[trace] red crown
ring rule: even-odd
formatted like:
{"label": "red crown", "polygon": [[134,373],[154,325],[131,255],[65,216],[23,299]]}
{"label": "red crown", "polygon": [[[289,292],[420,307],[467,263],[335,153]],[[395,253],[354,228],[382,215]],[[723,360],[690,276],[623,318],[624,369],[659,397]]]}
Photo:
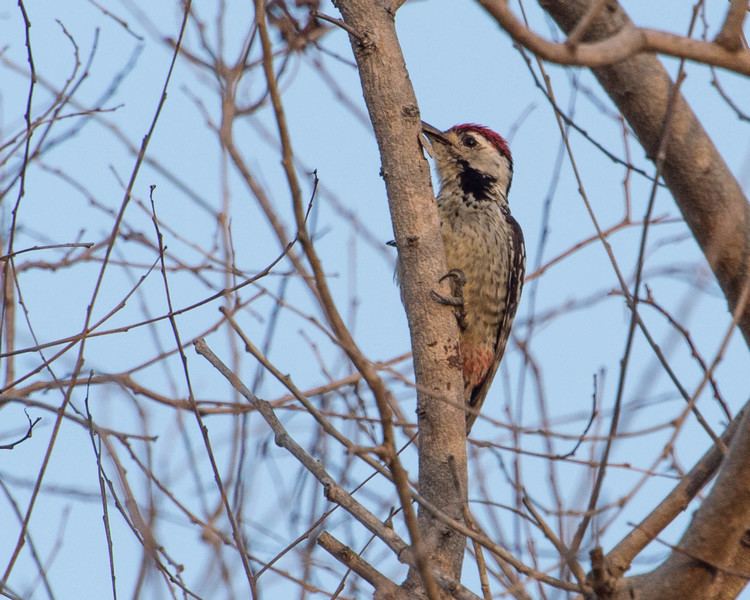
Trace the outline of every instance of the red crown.
{"label": "red crown", "polygon": [[485,126],[472,123],[466,123],[464,124],[455,125],[452,129],[457,132],[463,132],[472,131],[480,134],[486,138],[498,151],[510,161],[512,161],[512,158],[509,146],[506,140],[499,134]]}

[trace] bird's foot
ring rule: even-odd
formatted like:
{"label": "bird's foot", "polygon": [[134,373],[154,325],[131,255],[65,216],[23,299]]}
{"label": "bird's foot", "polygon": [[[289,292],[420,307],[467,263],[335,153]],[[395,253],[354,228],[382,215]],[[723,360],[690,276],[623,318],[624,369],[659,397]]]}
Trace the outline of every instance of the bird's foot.
{"label": "bird's foot", "polygon": [[454,311],[459,327],[463,331],[467,328],[466,315],[465,311],[463,289],[466,282],[466,277],[462,270],[458,269],[452,269],[440,278],[438,282],[442,282],[449,277],[452,281],[452,296],[444,296],[432,290],[431,295],[432,299],[441,304],[454,307]]}

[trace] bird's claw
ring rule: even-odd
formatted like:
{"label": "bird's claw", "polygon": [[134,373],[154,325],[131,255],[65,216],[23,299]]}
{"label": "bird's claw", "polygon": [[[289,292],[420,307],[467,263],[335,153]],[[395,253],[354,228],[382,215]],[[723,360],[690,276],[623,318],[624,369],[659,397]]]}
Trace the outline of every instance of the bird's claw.
{"label": "bird's claw", "polygon": [[463,331],[467,328],[466,315],[464,307],[464,303],[463,288],[466,282],[466,277],[462,270],[458,269],[452,269],[441,277],[438,282],[442,282],[448,278],[452,279],[452,296],[444,296],[432,290],[431,295],[432,299],[441,304],[454,307],[454,311],[459,327]]}
{"label": "bird's claw", "polygon": [[431,289],[431,298],[438,303],[441,304],[458,308],[463,308],[464,303],[462,297],[452,296],[444,296],[438,293]]}
{"label": "bird's claw", "polygon": [[453,280],[453,284],[458,291],[456,295],[462,295],[463,288],[466,283],[466,277],[464,273],[461,269],[451,269],[439,279],[440,283],[449,278]]}

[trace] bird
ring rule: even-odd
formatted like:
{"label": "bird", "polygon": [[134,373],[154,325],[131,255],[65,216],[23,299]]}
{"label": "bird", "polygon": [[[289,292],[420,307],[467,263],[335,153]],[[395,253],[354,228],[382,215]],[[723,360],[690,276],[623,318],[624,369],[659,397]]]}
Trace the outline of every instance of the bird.
{"label": "bird", "polygon": [[439,181],[439,190],[436,201],[440,219],[440,228],[448,271],[440,281],[450,278],[453,296],[448,297],[432,292],[435,301],[453,306],[459,326],[466,410],[466,432],[468,436],[482,406],[503,356],[521,296],[525,271],[525,247],[522,229],[511,213],[508,197],[513,175],[513,160],[508,143],[501,135],[487,127],[473,123],[457,124],[444,132],[422,121],[422,132],[429,142],[428,151],[434,161]]}

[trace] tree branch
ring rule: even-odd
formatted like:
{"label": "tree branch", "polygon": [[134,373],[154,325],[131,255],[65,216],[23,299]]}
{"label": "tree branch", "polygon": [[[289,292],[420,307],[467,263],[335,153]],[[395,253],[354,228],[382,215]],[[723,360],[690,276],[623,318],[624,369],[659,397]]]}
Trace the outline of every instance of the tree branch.
{"label": "tree branch", "polygon": [[[666,32],[637,27],[628,19],[626,24],[604,36],[597,36],[588,43],[576,44],[551,42],[530,30],[515,16],[505,0],[479,0],[480,4],[490,13],[515,41],[527,48],[543,59],[560,64],[594,67],[613,65],[642,53],[659,53],[724,68],[743,74],[750,75],[750,53],[732,51],[717,43],[696,40]],[[566,31],[574,32],[577,24],[582,20],[592,1],[576,0],[569,11],[577,16],[570,26],[566,26]],[[617,15],[620,6],[615,2],[611,2],[604,16],[592,21],[600,23]],[[545,8],[551,4],[559,4],[565,9],[565,3],[554,0],[539,0]],[[585,1],[586,11],[579,11],[580,1]]]}
{"label": "tree branch", "polygon": [[652,572],[634,579],[618,598],[627,598],[635,586],[644,592],[639,598],[646,600],[678,600],[684,598],[735,598],[745,586],[750,575],[750,554],[748,547],[750,524],[750,410],[744,410],[716,483],[697,511],[690,526],[665,562]]}
{"label": "tree branch", "polygon": [[401,463],[397,451],[390,404],[390,392],[376,370],[360,350],[340,315],[328,286],[324,271],[306,227],[306,217],[300,188],[295,171],[290,138],[281,97],[273,67],[273,55],[270,38],[266,25],[265,0],[255,0],[256,20],[263,50],[263,66],[280,136],[283,158],[282,162],[292,198],[299,239],[312,270],[315,281],[315,290],[320,300],[320,304],[342,348],[362,375],[373,394],[380,414],[385,456],[395,484],[414,551],[416,561],[424,587],[430,600],[438,600],[438,589],[427,564],[427,556],[422,543],[420,529],[412,507],[409,492],[408,474]]}
{"label": "tree branch", "polygon": [[317,537],[317,543],[333,556],[373,586],[376,590],[380,598],[392,600],[401,599],[406,600],[405,593],[395,584],[376,569],[351,548],[342,543],[329,533],[324,531]]}
{"label": "tree branch", "polygon": [[[419,142],[420,124],[419,110],[396,34],[391,3],[368,0],[338,0],[333,3],[338,7],[346,24],[359,34],[350,38],[360,75],[364,96],[380,150],[382,166],[402,274],[401,288],[410,328],[418,393],[419,443],[419,488],[422,495],[456,520],[463,522],[462,507],[465,501],[451,474],[448,460],[454,460],[463,489],[467,489],[465,429],[457,325],[451,311],[436,305],[430,298],[430,291],[438,286],[438,280],[447,271],[427,163],[422,156]],[[429,513],[422,509],[419,514],[420,529],[432,564],[449,578],[460,579],[465,542],[464,536],[438,523]],[[406,585],[416,586],[416,580],[412,571]],[[433,395],[420,390],[435,390]]]}
{"label": "tree branch", "polygon": [[[680,96],[675,104],[663,168],[663,176],[689,227],[704,253],[733,311],[738,305],[744,286],[750,275],[750,206],[735,178],[684,98]],[[595,76],[628,121],[648,155],[654,159],[667,109],[668,97],[673,84],[658,58],[648,54],[638,54],[618,63],[593,69]],[[586,37],[590,40],[607,40],[635,26],[615,1],[592,23]],[[551,15],[564,31],[571,31],[591,6],[593,0],[574,0],[563,2],[556,0],[539,0],[543,8]],[[745,305],[739,315],[738,324],[746,342],[750,345],[750,306]],[[750,53],[743,53],[747,61],[750,67]]]}
{"label": "tree branch", "polygon": [[[672,122],[662,169],[665,180],[694,236],[701,247],[728,301],[729,306],[746,340],[750,345],[750,309],[746,300],[750,269],[750,207],[739,185],[685,100],[680,96],[673,107]],[[662,565],[647,575],[620,581],[612,598],[630,598],[634,592],[639,599],[733,598],[747,582],[736,573],[750,573],[750,555],[743,543],[750,524],[750,413],[745,409],[717,482],[707,499],[702,504],[679,546]],[[648,155],[654,160],[668,106],[668,99],[673,85],[666,71],[655,56],[640,54],[617,63],[592,69],[595,75],[635,132]],[[592,22],[585,37],[593,44],[598,40],[610,41],[635,29],[633,24],[614,0],[605,12]],[[570,32],[590,10],[594,0],[538,0],[564,31]],[[681,496],[685,500],[697,491],[690,486],[679,486],[669,498],[669,508],[652,512],[650,525],[664,526],[660,519],[673,518]],[[657,533],[649,528],[643,532],[647,538],[630,539],[628,550],[616,549],[610,559],[626,558],[625,564]],[[720,458],[710,452],[693,471],[695,484],[705,484]],[[607,561],[600,565],[617,578],[619,569],[628,566]]]}
{"label": "tree branch", "polygon": [[730,6],[721,30],[714,40],[716,44],[718,44],[731,52],[736,52],[742,49],[742,31],[744,20],[748,9],[747,4],[747,0],[730,0]]}
{"label": "tree branch", "polygon": [[[607,554],[606,558],[610,569],[619,577],[628,570],[633,559],[683,511],[685,510],[693,499],[713,477],[721,465],[724,453],[718,444],[714,444],[651,513]],[[725,445],[729,445],[736,430],[743,413],[740,413],[730,424],[721,438]]]}

